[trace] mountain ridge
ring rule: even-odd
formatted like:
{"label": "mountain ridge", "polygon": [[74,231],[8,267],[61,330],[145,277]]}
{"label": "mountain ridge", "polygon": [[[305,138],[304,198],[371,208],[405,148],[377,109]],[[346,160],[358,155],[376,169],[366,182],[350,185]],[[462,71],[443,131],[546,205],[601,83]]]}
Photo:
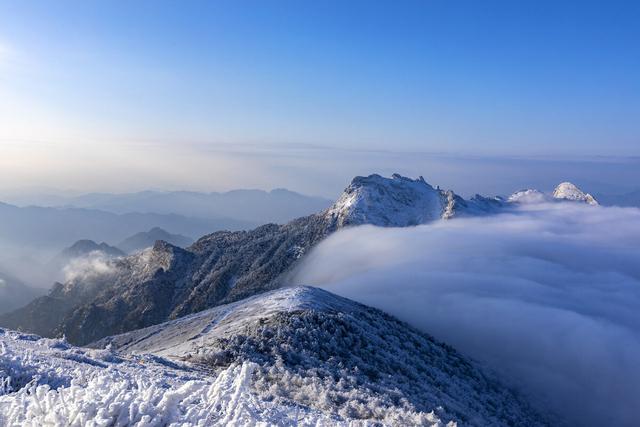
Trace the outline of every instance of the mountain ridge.
{"label": "mountain ridge", "polygon": [[[221,231],[203,236],[186,250],[159,240],[152,248],[132,256],[110,261],[110,268],[97,275],[85,275],[53,288],[48,297],[51,301],[64,300],[71,294],[75,301],[69,306],[65,301],[64,308],[35,301],[32,305],[0,317],[0,325],[13,328],[23,328],[44,336],[67,336],[71,342],[84,344],[101,338],[173,319],[280,287],[286,282],[287,274],[304,254],[328,235],[344,227],[371,224],[383,226],[411,226],[442,219],[493,214],[509,209],[510,203],[502,199],[477,196],[466,200],[452,192],[432,187],[423,178],[413,179],[394,174],[390,179],[375,175],[356,177],[332,206],[319,213],[296,219],[286,224],[267,224],[248,231]],[[40,316],[49,319],[46,323],[36,319],[41,310]]]}
{"label": "mountain ridge", "polygon": [[[285,398],[316,410],[329,411],[356,419],[367,419],[392,425],[422,424],[425,420],[419,414],[433,413],[442,423],[459,422],[465,425],[545,425],[544,421],[519,397],[450,347],[379,310],[313,287],[297,286],[274,290],[157,325],[104,339],[90,345],[129,355],[150,354],[215,370],[226,369],[234,364],[252,362],[265,378],[255,384],[256,389],[276,400]],[[308,385],[317,392],[310,396],[302,391]],[[352,406],[350,400],[355,397],[361,403]]]}

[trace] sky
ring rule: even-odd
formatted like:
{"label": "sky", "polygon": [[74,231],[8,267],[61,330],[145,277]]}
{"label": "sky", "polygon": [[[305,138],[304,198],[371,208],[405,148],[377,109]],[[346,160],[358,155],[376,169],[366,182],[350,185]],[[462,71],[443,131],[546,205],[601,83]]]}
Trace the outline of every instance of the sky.
{"label": "sky", "polygon": [[[563,163],[588,160],[581,172],[596,171],[591,180],[610,183],[621,178],[603,172],[612,161],[625,164],[640,151],[640,4],[636,2],[466,1],[333,2],[289,1],[133,1],[0,1],[0,191],[23,191],[27,188],[52,188],[82,191],[127,191],[147,188],[213,190],[284,187],[321,195],[334,195],[353,174],[388,170],[421,171],[428,179],[435,164],[435,178],[443,184],[458,182],[457,169],[438,162],[443,156],[461,161],[482,160],[467,166],[474,183],[460,192],[503,190],[512,179],[511,175],[499,187],[482,178],[488,171],[481,165],[496,158],[534,160],[527,169],[530,180],[540,176],[537,159],[560,161],[554,171],[562,171]],[[605,158],[605,167],[593,169],[593,159]],[[640,176],[631,172],[623,178],[637,181]],[[352,172],[344,160],[356,158]],[[336,163],[336,173],[320,162]],[[388,160],[380,161],[380,153],[387,153]],[[430,161],[416,165],[416,157]]]}

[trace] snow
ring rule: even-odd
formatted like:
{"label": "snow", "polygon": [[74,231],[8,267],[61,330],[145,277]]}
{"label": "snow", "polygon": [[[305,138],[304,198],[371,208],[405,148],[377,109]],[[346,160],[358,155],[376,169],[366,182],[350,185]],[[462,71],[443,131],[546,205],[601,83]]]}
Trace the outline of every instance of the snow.
{"label": "snow", "polygon": [[64,341],[0,329],[0,426],[215,426],[278,425],[283,426],[384,425],[455,426],[459,420],[470,426],[541,426],[547,424],[516,395],[451,348],[381,312],[316,288],[294,287],[277,290],[158,325],[101,340],[92,348],[74,347]]}
{"label": "snow", "polygon": [[349,309],[350,305],[339,298],[332,298],[316,290],[308,291],[312,288],[292,287],[257,295],[237,302],[217,307],[171,321],[100,340],[93,346],[103,347],[112,342],[120,351],[134,353],[151,353],[166,357],[181,359],[195,354],[208,347],[211,342],[225,335],[231,335],[260,318],[267,318],[277,314],[308,309],[322,310],[339,309]]}
{"label": "snow", "polygon": [[589,194],[585,193],[572,183],[568,182],[561,182],[550,195],[535,189],[531,189],[521,190],[514,193],[506,200],[510,203],[529,204],[537,204],[555,201],[565,201],[586,203],[592,205],[597,205],[599,204],[594,197]]}
{"label": "snow", "polygon": [[569,182],[563,182],[556,187],[553,193],[553,197],[556,199],[583,202],[592,205],[597,205],[599,204],[594,197],[589,194],[582,192],[578,187],[573,184]]}
{"label": "snow", "polygon": [[263,401],[250,389],[256,365],[251,363],[232,365],[213,376],[178,363],[154,356],[125,356],[106,350],[95,350],[72,347],[63,341],[47,339],[0,329],[0,426],[138,426],[209,426],[300,425],[304,426],[347,425],[322,413],[295,405],[285,406]]}
{"label": "snow", "polygon": [[487,426],[516,425],[525,426],[545,425],[544,421],[506,387],[449,347],[381,312],[320,289],[303,286],[279,289],[154,326],[103,339],[91,345],[98,348],[111,347],[124,354],[139,356],[149,353],[212,370],[228,369],[229,364],[255,363],[255,379],[253,387],[264,401],[281,404],[291,402],[341,420],[369,421],[384,425],[453,425],[460,420],[465,420],[464,425]]}
{"label": "snow", "polygon": [[521,190],[514,193],[507,199],[508,202],[513,203],[529,204],[532,203],[543,203],[548,201],[548,197],[540,191],[535,189],[527,189],[525,190]]}
{"label": "snow", "polygon": [[339,198],[323,215],[335,222],[338,227],[353,225],[370,224],[380,226],[393,226],[400,227],[420,224],[441,218],[446,202],[441,191],[426,183],[422,177],[414,180],[395,174],[390,179],[375,174],[367,177],[356,177]]}

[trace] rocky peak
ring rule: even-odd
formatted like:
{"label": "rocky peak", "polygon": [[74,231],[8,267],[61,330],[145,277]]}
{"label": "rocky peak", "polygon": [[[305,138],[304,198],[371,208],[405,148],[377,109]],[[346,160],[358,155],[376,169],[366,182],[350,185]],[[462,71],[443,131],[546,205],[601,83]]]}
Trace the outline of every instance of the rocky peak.
{"label": "rocky peak", "polygon": [[422,177],[415,179],[408,178],[394,173],[390,179],[374,174],[366,177],[360,176],[354,178],[335,203],[323,215],[337,227],[366,224],[381,226],[396,226],[400,227],[420,224],[441,218],[446,204],[446,198],[442,192],[428,184]]}
{"label": "rocky peak", "polygon": [[556,187],[553,193],[553,198],[556,199],[583,202],[592,205],[597,205],[599,204],[594,197],[587,193],[585,193],[572,183],[570,182],[563,182]]}

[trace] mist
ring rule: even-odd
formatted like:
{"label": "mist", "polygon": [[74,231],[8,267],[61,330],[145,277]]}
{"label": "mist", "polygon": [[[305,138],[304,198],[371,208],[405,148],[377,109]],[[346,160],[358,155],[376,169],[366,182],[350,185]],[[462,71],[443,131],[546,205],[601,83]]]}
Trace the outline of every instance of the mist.
{"label": "mist", "polygon": [[294,283],[313,285],[382,309],[447,343],[489,367],[508,384],[526,394],[542,412],[552,411],[566,418],[570,425],[633,425],[637,423],[637,406],[640,393],[640,233],[640,210],[633,208],[607,208],[568,203],[546,204],[522,205],[512,212],[489,217],[443,221],[413,228],[394,229],[365,226],[345,230],[334,234],[309,253],[294,275]]}

